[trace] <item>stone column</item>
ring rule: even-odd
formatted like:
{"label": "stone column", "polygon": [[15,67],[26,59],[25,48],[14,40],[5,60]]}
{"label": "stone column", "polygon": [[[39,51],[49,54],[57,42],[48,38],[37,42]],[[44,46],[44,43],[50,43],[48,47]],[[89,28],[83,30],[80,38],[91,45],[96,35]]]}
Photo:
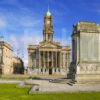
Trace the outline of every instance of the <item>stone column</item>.
{"label": "stone column", "polygon": [[44,66],[44,55],[42,50],[42,54],[40,55],[42,55],[41,60],[42,61],[41,63],[42,67],[41,65],[42,69]]}
{"label": "stone column", "polygon": [[58,52],[58,71],[60,74],[60,52]]}
{"label": "stone column", "polygon": [[57,64],[57,51],[55,52],[56,58],[56,69],[58,67]]}
{"label": "stone column", "polygon": [[60,51],[60,68],[62,68],[62,55]]}
{"label": "stone column", "polygon": [[70,63],[70,51],[68,54],[68,58],[66,59],[68,59],[68,63]]}
{"label": "stone column", "polygon": [[45,62],[45,66],[47,70],[47,75],[48,73],[48,55],[46,50],[45,52],[45,57],[46,55]]}
{"label": "stone column", "polygon": [[69,67],[70,63],[70,53],[69,52],[65,53],[67,54],[67,60],[66,58],[67,62],[67,72],[69,72],[69,69],[70,65]]}
{"label": "stone column", "polygon": [[[31,68],[32,68],[32,57],[30,51],[28,55],[28,59],[29,63],[28,61],[28,67]],[[1,60],[2,60],[2,59],[1,58]]]}
{"label": "stone column", "polygon": [[51,58],[52,68],[52,72],[54,75],[54,54],[53,56],[54,52],[52,50],[51,54]]}
{"label": "stone column", "polygon": [[39,68],[41,68],[41,51],[39,51]]}
{"label": "stone column", "polygon": [[43,53],[43,67],[45,68],[46,67],[45,64],[45,50]]}
{"label": "stone column", "polygon": [[47,53],[47,65],[49,69],[49,50]]}
{"label": "stone column", "polygon": [[65,60],[67,63],[66,64],[66,68],[68,64],[68,55],[66,52],[66,59]]}
{"label": "stone column", "polygon": [[60,66],[59,68],[60,64],[60,52],[58,52],[57,55],[57,63],[58,67],[57,65],[58,69],[57,67],[58,74],[59,72]]}
{"label": "stone column", "polygon": [[52,63],[52,69],[54,67],[54,63],[53,59],[54,55],[53,57],[53,52],[51,52],[52,54],[52,61],[51,59]]}
{"label": "stone column", "polygon": [[45,73],[45,52],[43,50],[43,60],[42,58],[43,62],[43,73]]}
{"label": "stone column", "polygon": [[43,75],[43,51],[41,51],[40,56],[41,54],[40,58],[41,56],[40,61],[41,59],[41,65],[42,73]]}
{"label": "stone column", "polygon": [[60,67],[60,51],[59,54],[59,62],[58,60],[59,64],[59,69]]}
{"label": "stone column", "polygon": [[47,52],[45,50],[45,66],[47,69]]}
{"label": "stone column", "polygon": [[[81,61],[80,60],[80,44],[79,37],[77,37],[77,46],[76,50],[77,48],[77,53],[76,58],[77,56],[77,62]],[[69,56],[69,53],[68,54]]]}
{"label": "stone column", "polygon": [[64,65],[63,59],[64,59],[63,55],[64,55],[62,52],[62,69]]}

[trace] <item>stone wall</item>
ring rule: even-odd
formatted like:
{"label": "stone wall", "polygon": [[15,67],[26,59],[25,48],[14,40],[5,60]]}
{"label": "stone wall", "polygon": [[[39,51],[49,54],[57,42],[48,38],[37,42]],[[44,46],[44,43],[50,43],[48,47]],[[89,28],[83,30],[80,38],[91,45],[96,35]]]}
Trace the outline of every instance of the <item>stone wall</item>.
{"label": "stone wall", "polygon": [[99,62],[100,60],[100,42],[99,44],[100,38],[100,34],[98,33],[86,33],[82,32],[84,33],[80,33],[80,60],[83,61],[90,61]]}

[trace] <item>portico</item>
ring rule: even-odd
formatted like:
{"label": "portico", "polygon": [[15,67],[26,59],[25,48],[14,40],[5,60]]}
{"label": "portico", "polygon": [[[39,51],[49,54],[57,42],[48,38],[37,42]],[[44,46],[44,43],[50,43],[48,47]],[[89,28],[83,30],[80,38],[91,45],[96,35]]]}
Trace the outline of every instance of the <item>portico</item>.
{"label": "portico", "polygon": [[[60,57],[61,59],[60,55],[60,51],[52,51],[44,50],[40,50],[39,53],[39,66],[41,66],[40,69],[41,69],[41,73],[44,72],[48,71],[49,73],[50,74],[51,74],[57,71],[58,68],[60,71],[60,59],[61,61]],[[43,70],[42,71],[42,69],[43,69]]]}

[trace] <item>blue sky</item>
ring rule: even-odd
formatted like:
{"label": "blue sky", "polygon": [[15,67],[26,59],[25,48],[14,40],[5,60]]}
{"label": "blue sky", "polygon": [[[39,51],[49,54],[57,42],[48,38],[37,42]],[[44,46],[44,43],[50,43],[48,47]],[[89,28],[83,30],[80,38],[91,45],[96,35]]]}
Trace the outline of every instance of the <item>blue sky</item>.
{"label": "blue sky", "polygon": [[47,12],[48,6],[48,4],[53,17],[54,29],[54,37],[56,41],[60,41],[60,42],[65,45],[71,43],[70,35],[71,37],[72,28],[73,24],[74,24],[80,21],[86,21],[95,22],[99,24],[100,22],[100,0],[0,0],[0,35],[3,35],[5,40],[6,41],[12,44],[13,47],[14,45],[14,51],[17,51],[15,50],[20,49],[20,56],[22,55],[21,52],[24,52],[24,60],[26,64],[27,62],[27,54],[26,50],[27,46],[29,43],[33,44],[37,44],[42,40],[43,22],[45,13]]}

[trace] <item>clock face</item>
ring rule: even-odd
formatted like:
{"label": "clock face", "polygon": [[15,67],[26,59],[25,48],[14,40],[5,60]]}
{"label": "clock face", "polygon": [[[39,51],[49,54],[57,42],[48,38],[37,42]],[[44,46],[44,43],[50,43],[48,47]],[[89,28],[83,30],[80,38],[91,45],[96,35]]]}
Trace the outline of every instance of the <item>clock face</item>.
{"label": "clock face", "polygon": [[48,19],[47,24],[50,24],[50,21]]}

